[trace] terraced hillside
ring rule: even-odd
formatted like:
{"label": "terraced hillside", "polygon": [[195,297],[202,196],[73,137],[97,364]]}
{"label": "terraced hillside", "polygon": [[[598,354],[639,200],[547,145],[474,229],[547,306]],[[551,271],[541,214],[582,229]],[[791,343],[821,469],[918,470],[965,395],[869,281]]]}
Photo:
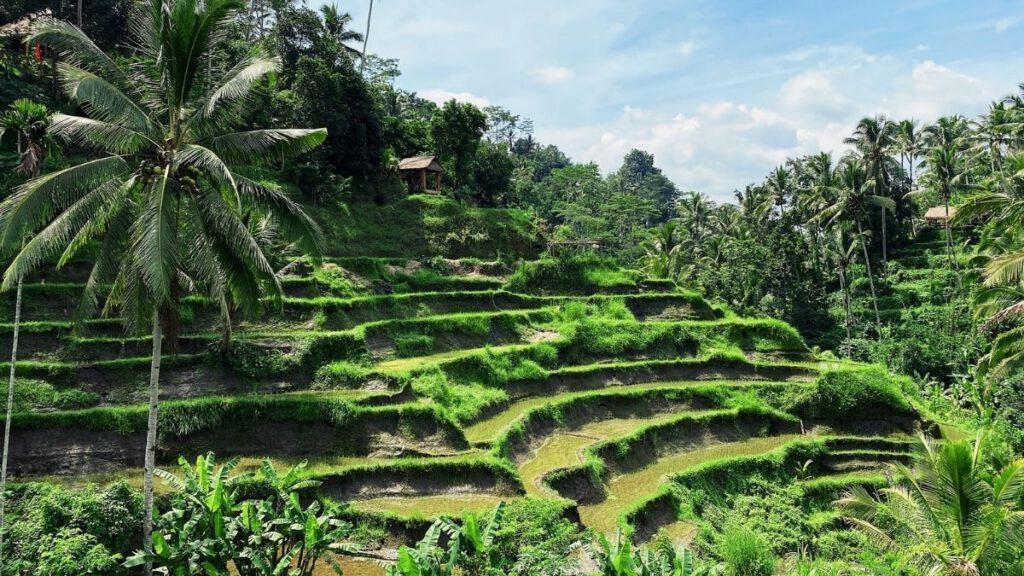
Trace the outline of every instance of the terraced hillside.
{"label": "terraced hillside", "polygon": [[[707,302],[700,295],[623,270],[581,273],[567,286],[549,280],[550,259],[514,267],[494,261],[355,257],[335,257],[316,265],[296,260],[281,272],[288,295],[278,309],[269,304],[261,316],[236,322],[228,344],[214,303],[188,298],[174,352],[165,358],[158,461],[168,467],[179,457],[214,451],[221,457],[240,456],[247,467],[268,456],[281,467],[309,458],[319,496],[353,503],[349,513],[362,524],[378,527],[381,553],[419,537],[431,518],[487,509],[499,502],[538,497],[556,502],[566,515],[598,531],[626,530],[641,542],[660,532],[687,541],[697,528],[703,504],[741,493],[754,475],[802,487],[816,511],[845,485],[881,483],[880,465],[907,457],[909,436],[921,423],[899,390],[900,382],[877,368],[814,356],[791,326],[773,320],[743,318]],[[74,331],[70,318],[84,278],[79,265],[26,284],[10,470],[19,481],[45,476],[72,483],[141,478],[146,412],[143,402],[148,371],[148,336],[123,337],[116,319],[89,321]]]}

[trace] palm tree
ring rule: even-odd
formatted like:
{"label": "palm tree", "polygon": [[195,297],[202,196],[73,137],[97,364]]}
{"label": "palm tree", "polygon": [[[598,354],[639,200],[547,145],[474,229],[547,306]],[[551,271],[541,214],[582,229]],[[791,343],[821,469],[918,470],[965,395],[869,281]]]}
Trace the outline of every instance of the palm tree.
{"label": "palm tree", "polygon": [[989,351],[981,360],[979,367],[981,373],[994,376],[1008,374],[1024,362],[1024,328],[1019,321],[1024,315],[1024,238],[1020,235],[1024,227],[1024,153],[1005,158],[1005,170],[993,175],[982,189],[967,197],[953,217],[953,223],[979,221],[986,222],[985,234],[980,243],[975,260],[979,262],[984,281],[975,292],[976,313],[983,321],[982,327],[995,334]]}
{"label": "palm tree", "polygon": [[792,173],[784,166],[779,166],[769,173],[766,185],[771,194],[772,203],[780,209],[780,217],[785,215],[785,204],[792,195],[793,191]]}
{"label": "palm tree", "polygon": [[868,276],[877,329],[881,336],[881,324],[876,292],[870,258],[867,248],[863,226],[863,221],[867,214],[868,208],[872,206],[880,206],[884,208],[893,204],[891,199],[867,193],[868,174],[860,160],[854,157],[846,157],[837,169],[837,180],[839,187],[839,194],[836,202],[821,212],[818,217],[830,224],[841,222],[851,222],[856,225]]}
{"label": "palm tree", "polygon": [[890,550],[916,566],[922,574],[950,576],[990,576],[1020,574],[1024,566],[1024,512],[1018,509],[1019,498],[1024,495],[1024,460],[1016,460],[992,474],[987,469],[994,463],[985,461],[986,455],[984,432],[979,432],[973,440],[948,440],[937,445],[923,437],[920,453],[912,469],[898,464],[894,469],[895,485],[882,490],[876,499],[863,488],[850,489],[837,503],[847,514],[847,520]]}
{"label": "palm tree", "polygon": [[[853,136],[846,138],[844,142],[853,146],[868,172],[868,180],[874,191],[875,196],[891,198],[891,185],[892,159],[889,154],[895,143],[896,126],[884,116],[878,116],[871,118],[863,118],[856,127]],[[887,241],[886,226],[887,222],[886,205],[879,205],[882,235],[882,254],[883,268],[887,263]],[[890,209],[895,213],[895,205]]]}
{"label": "palm tree", "polygon": [[741,216],[752,225],[761,223],[770,209],[769,205],[765,198],[767,192],[763,187],[757,186],[748,186],[742,191],[736,191],[734,192],[740,211]]}
{"label": "palm tree", "polygon": [[153,481],[163,334],[175,335],[178,300],[188,291],[204,292],[219,302],[229,297],[238,305],[251,308],[265,294],[279,297],[282,290],[262,248],[239,216],[246,210],[258,210],[273,216],[286,236],[292,237],[305,251],[319,250],[319,229],[300,207],[279,192],[245,176],[239,168],[304,153],[324,141],[326,130],[275,129],[239,130],[242,120],[254,104],[253,89],[267,74],[277,71],[281,62],[254,49],[220,77],[214,78],[203,62],[222,47],[224,27],[244,5],[240,0],[155,0],[133,11],[131,29],[140,62],[126,66],[105,55],[79,28],[62,21],[41,22],[33,31],[27,42],[45,45],[63,56],[61,75],[66,91],[90,116],[54,115],[51,133],[81,147],[97,151],[95,158],[26,182],[0,205],[0,245],[10,245],[36,232],[9,265],[2,284],[5,290],[57,254],[63,262],[91,240],[99,240],[98,253],[83,294],[79,317],[91,314],[99,306],[99,288],[111,284],[104,310],[119,309],[129,329],[135,330],[151,321],[152,353],[149,382],[149,409],[145,456],[143,544],[151,546]]}
{"label": "palm tree", "polygon": [[675,280],[678,276],[680,260],[684,242],[679,233],[679,225],[672,220],[650,229],[650,238],[642,244],[647,257],[649,268],[654,276],[668,278]]}
{"label": "palm tree", "polygon": [[[15,169],[20,175],[30,178],[37,178],[45,161],[45,151],[48,138],[49,113],[45,105],[26,99],[18,99],[11,105],[11,109],[0,116],[0,142],[8,131],[15,135],[19,156],[19,162]],[[19,277],[16,288],[14,322],[12,332],[12,344],[4,432],[2,463],[0,467],[0,560],[3,553],[3,537],[5,526],[5,514],[7,470],[10,441],[11,419],[13,408],[19,332],[22,302],[23,281]]]}
{"label": "palm tree", "polygon": [[353,20],[351,14],[347,12],[341,12],[337,4],[324,4],[320,9],[326,30],[335,41],[344,53],[353,58],[361,55],[359,49],[349,46],[347,42],[364,42],[365,38],[363,34],[348,29]]}
{"label": "palm tree", "polygon": [[679,221],[687,227],[691,239],[698,242],[707,231],[714,204],[704,195],[697,192],[689,192],[681,196],[676,202],[676,209],[679,216]]}
{"label": "palm tree", "polygon": [[[914,186],[914,169],[917,162],[917,158],[923,150],[923,145],[921,133],[918,129],[918,122],[912,119],[908,119],[900,122],[897,128],[896,143],[898,149],[901,155],[901,168],[905,159],[906,165],[905,170],[908,176],[908,192],[913,192]],[[911,224],[912,232],[914,227],[914,220],[913,213],[911,213]]]}
{"label": "palm tree", "polygon": [[933,147],[929,152],[925,162],[929,169],[925,176],[926,182],[938,195],[942,199],[945,209],[945,215],[944,224],[947,253],[951,268],[956,270],[959,283],[959,264],[956,258],[952,236],[949,209],[951,197],[966,188],[964,180],[966,175],[961,153],[954,144],[945,144]]}
{"label": "palm tree", "polygon": [[363,40],[362,52],[360,62],[360,74],[362,75],[365,69],[368,40],[369,38],[372,19],[374,0],[370,0],[367,21],[366,31]]}
{"label": "palm tree", "polygon": [[857,247],[856,238],[848,238],[842,227],[836,226],[828,237],[826,248],[828,258],[834,263],[843,297],[846,336],[849,341],[852,337],[851,330],[851,303],[848,272],[855,259]]}

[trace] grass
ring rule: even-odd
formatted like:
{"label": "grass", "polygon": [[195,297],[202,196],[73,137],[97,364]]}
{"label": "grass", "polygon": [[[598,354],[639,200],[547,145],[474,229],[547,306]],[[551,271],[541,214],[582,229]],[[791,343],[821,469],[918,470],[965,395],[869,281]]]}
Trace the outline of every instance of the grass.
{"label": "grass", "polygon": [[[479,421],[465,428],[467,440],[472,444],[491,443],[514,422],[530,410],[550,405],[555,406],[583,399],[621,398],[626,390],[635,394],[663,390],[708,389],[709,381],[682,381],[680,382],[649,382],[630,385],[616,386],[597,391],[581,392],[568,392],[547,396],[539,396],[520,399],[494,415]],[[723,390],[730,388],[764,384],[755,381],[729,380],[715,381],[714,386]]]}
{"label": "grass", "polygon": [[543,481],[544,476],[555,470],[581,464],[585,457],[582,451],[598,442],[626,434],[640,427],[668,421],[678,416],[678,413],[656,415],[645,418],[616,418],[588,423],[569,431],[563,431],[555,433],[546,438],[538,449],[518,467],[528,495],[547,497],[557,496]]}
{"label": "grass", "polygon": [[375,256],[403,258],[440,255],[452,258],[473,257],[488,259],[501,258],[534,257],[543,249],[535,222],[526,211],[494,208],[471,208],[445,196],[415,195],[402,200],[385,204],[363,203],[342,206],[345,216],[338,218],[336,206],[306,206],[323,227],[329,256],[361,256],[371,247]]}
{"label": "grass", "polygon": [[607,499],[597,504],[579,506],[580,518],[585,526],[601,532],[610,533],[617,529],[620,515],[636,502],[655,491],[671,474],[712,461],[740,456],[754,455],[774,450],[793,440],[800,438],[799,434],[752,438],[741,442],[729,442],[664,457],[643,468],[614,477],[607,483]]}
{"label": "grass", "polygon": [[461,516],[469,512],[480,513],[490,510],[503,501],[507,501],[509,497],[483,493],[454,493],[436,495],[380,497],[351,501],[352,506],[359,511],[373,513],[385,513],[407,518],[420,518],[431,519],[443,516]]}

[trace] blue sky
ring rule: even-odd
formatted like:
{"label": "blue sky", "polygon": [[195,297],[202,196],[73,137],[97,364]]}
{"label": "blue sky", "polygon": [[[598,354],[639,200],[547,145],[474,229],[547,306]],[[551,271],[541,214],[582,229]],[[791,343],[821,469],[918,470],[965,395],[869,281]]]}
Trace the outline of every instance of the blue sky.
{"label": "blue sky", "polygon": [[[399,59],[403,74],[398,85],[439,101],[452,97],[481,104],[499,104],[534,120],[538,139],[558,145],[576,161],[595,161],[606,171],[614,170],[630,147],[646,148],[681,189],[700,190],[719,200],[730,199],[732,190],[757,180],[787,157],[823,150],[842,152],[842,140],[861,116],[879,113],[928,121],[947,113],[976,114],[1024,81],[1024,2],[909,0],[904,2],[844,1],[690,1],[534,0],[497,2],[482,0],[376,0],[369,51]],[[356,18],[356,29],[364,28],[368,0],[340,4]]]}

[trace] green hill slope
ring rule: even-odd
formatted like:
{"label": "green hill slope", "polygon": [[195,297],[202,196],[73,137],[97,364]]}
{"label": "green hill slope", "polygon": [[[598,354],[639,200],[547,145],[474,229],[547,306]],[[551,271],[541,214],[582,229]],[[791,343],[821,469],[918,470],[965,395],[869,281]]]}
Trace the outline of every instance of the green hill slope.
{"label": "green hill slope", "polygon": [[[700,295],[592,260],[527,262],[518,266],[471,258],[415,260],[416,250],[437,254],[433,239],[407,241],[375,220],[398,208],[367,211],[355,225],[359,244],[337,244],[332,256],[316,266],[301,260],[288,265],[281,278],[289,294],[281,306],[235,324],[230,347],[225,349],[216,306],[199,298],[186,298],[176,350],[164,358],[158,461],[164,466],[208,451],[241,458],[243,470],[267,456],[281,468],[308,458],[308,473],[321,482],[309,495],[350,502],[349,516],[361,526],[374,527],[372,545],[388,548],[418,538],[430,518],[487,509],[499,501],[545,500],[587,528],[603,531],[624,530],[640,542],[660,533],[686,541],[701,527],[706,496],[695,496],[694,483],[723,503],[744,493],[757,476],[813,495],[806,514],[828,509],[829,498],[847,485],[877,483],[880,465],[907,457],[907,440],[921,418],[904,396],[903,383],[877,368],[813,355],[795,329],[775,320],[743,318],[707,303]],[[121,336],[116,319],[89,321],[73,332],[69,317],[82,281],[75,268],[27,284],[10,466],[18,482],[38,480],[72,484],[142,478],[148,339]],[[534,232],[512,212],[492,221],[495,212],[473,216],[494,238],[442,251],[445,256],[531,254]],[[420,197],[405,204],[438,208],[449,201]],[[0,329],[0,346],[9,346],[10,322]],[[513,236],[500,230],[507,225],[521,226]],[[799,476],[795,464],[812,461]]]}

